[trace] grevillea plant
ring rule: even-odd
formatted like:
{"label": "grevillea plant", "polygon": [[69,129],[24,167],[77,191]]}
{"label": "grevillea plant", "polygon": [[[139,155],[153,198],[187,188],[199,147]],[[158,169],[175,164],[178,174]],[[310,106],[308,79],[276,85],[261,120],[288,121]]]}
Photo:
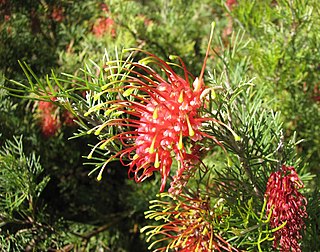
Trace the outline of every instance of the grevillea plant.
{"label": "grevillea plant", "polygon": [[[46,79],[51,95],[75,117],[80,127],[76,137],[94,134],[97,140],[87,158],[95,167],[88,175],[95,174],[98,181],[103,180],[104,172],[108,171],[110,162],[119,161],[128,172],[128,176],[138,182],[156,181],[160,188],[158,199],[150,201],[150,209],[144,213],[151,224],[141,229],[154,251],[267,251],[272,247],[284,251],[301,251],[301,242],[305,228],[307,200],[299,190],[303,188],[303,183],[297,172],[302,167],[294,155],[295,142],[284,139],[279,114],[271,110],[263,96],[264,90],[256,90],[254,81],[245,76],[250,64],[240,52],[248,45],[243,40],[243,33],[233,34],[229,47],[225,48],[220,44],[221,49],[207,74],[208,60],[215,52],[211,46],[214,36],[211,34],[200,73],[191,74],[180,57],[174,56],[167,61],[141,49],[126,49],[120,54],[116,51],[114,59],[106,52],[101,66],[95,63],[86,66],[81,77],[67,74],[58,77],[54,74]],[[51,101],[48,92],[37,88],[45,86],[36,78],[35,84],[30,75],[35,76],[29,67],[21,64],[29,80],[29,87],[19,83],[41,99]]]}

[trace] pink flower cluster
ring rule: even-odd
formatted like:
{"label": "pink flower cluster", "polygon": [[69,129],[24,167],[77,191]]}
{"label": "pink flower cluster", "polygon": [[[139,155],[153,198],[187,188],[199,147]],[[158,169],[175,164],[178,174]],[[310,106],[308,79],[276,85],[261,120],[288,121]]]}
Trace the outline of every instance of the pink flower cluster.
{"label": "pink flower cluster", "polygon": [[267,216],[272,210],[270,224],[273,229],[285,223],[284,227],[276,231],[275,234],[274,247],[276,248],[280,247],[280,251],[294,251],[296,252],[301,251],[298,241],[302,238],[300,231],[305,228],[304,218],[308,217],[306,210],[307,200],[298,190],[304,186],[294,168],[283,165],[280,171],[272,173],[269,178],[265,195],[267,202]]}

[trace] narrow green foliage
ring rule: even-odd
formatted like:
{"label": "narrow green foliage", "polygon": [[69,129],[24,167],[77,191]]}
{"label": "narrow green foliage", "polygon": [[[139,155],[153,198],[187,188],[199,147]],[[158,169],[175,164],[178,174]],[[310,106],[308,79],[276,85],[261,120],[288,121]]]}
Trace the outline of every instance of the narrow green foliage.
{"label": "narrow green foliage", "polygon": [[1,195],[1,212],[5,214],[5,219],[9,220],[13,220],[16,213],[27,215],[31,215],[30,217],[35,218],[33,216],[39,197],[49,180],[49,177],[44,176],[42,167],[39,162],[39,158],[36,157],[34,153],[29,156],[24,155],[22,143],[22,137],[18,138],[14,138],[13,141],[7,141],[0,152],[1,176],[1,189],[0,187]]}

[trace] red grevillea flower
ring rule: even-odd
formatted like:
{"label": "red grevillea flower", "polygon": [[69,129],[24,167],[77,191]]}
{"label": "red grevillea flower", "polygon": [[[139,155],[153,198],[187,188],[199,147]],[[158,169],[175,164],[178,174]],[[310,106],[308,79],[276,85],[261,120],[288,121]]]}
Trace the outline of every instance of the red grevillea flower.
{"label": "red grevillea flower", "polygon": [[[163,201],[157,200],[151,201],[151,209],[146,214],[146,218],[154,219],[158,221],[163,221],[165,224],[153,226],[147,226],[142,229],[141,232],[147,231],[146,235],[150,237],[146,240],[149,242],[153,237],[156,240],[151,244],[149,248],[156,246],[158,242],[167,241],[169,242],[166,246],[158,248],[152,251],[169,251],[170,249],[181,252],[192,252],[197,251],[201,252],[220,251],[239,251],[234,248],[218,234],[214,232],[213,228],[214,228],[213,224],[222,219],[222,216],[215,213],[215,212],[210,205],[209,199],[195,198],[191,198],[185,195],[180,195],[180,198],[173,198],[173,201]],[[173,197],[167,194],[161,194],[162,197],[166,196]]]}
{"label": "red grevillea flower", "polygon": [[238,4],[237,0],[227,0],[226,3],[226,4],[231,11],[233,7]]}
{"label": "red grevillea flower", "polygon": [[44,136],[48,137],[53,136],[56,134],[56,133],[60,128],[61,127],[60,122],[54,115],[50,114],[44,114],[41,119],[41,130]]}
{"label": "red grevillea flower", "polygon": [[[44,136],[49,137],[55,135],[58,130],[60,129],[61,125],[60,121],[56,112],[58,108],[56,105],[51,102],[47,101],[39,101],[37,111],[38,109],[38,114],[40,122],[41,130]],[[55,101],[56,99],[57,98],[53,98],[50,100]]]}
{"label": "red grevillea flower", "polygon": [[114,37],[116,36],[115,23],[113,19],[109,17],[107,18],[98,18],[92,29],[93,34],[97,37],[100,37],[107,33]]}
{"label": "red grevillea flower", "polygon": [[172,72],[167,83],[163,80],[155,86],[145,90],[153,93],[148,100],[145,100],[145,107],[138,107],[135,109],[139,114],[140,119],[137,126],[137,137],[135,141],[135,153],[130,164],[130,172],[134,172],[137,181],[142,180],[149,176],[156,170],[160,170],[162,178],[161,192],[163,191],[172,163],[173,155],[181,166],[179,167],[184,167],[184,161],[188,155],[185,147],[183,143],[183,138],[189,138],[194,141],[201,139],[202,135],[199,129],[201,125],[202,119],[199,114],[199,110],[202,104],[200,97],[204,87],[196,80],[192,89],[188,80],[184,79]]}
{"label": "red grevillea flower", "polygon": [[[120,139],[126,148],[116,154],[116,156],[120,156],[120,161],[125,155],[130,160],[129,164],[123,163],[129,166],[129,175],[133,174],[135,181],[140,182],[152,175],[154,171],[160,171],[162,179],[161,190],[163,192],[171,167],[174,157],[178,162],[180,170],[184,168],[184,160],[191,157],[183,143],[187,139],[193,141],[197,141],[205,135],[200,129],[201,124],[210,119],[201,117],[199,111],[202,105],[201,95],[204,90],[202,79],[195,79],[192,86],[189,81],[190,75],[185,68],[185,79],[176,74],[168,64],[155,56],[150,54],[148,59],[152,58],[161,68],[167,74],[167,79],[163,78],[152,69],[144,65],[136,63],[132,63],[136,69],[129,72],[135,74],[139,77],[128,76],[126,80],[130,84],[119,89],[124,94],[132,89],[137,90],[141,95],[133,94],[128,95],[128,99],[118,100],[112,102],[112,107],[118,111],[131,116],[123,119],[113,119],[104,126],[110,125],[129,126],[135,130],[131,131],[125,131],[105,141],[105,144],[116,139]],[[99,176],[101,176],[102,169]]]}
{"label": "red grevillea flower", "polygon": [[[129,176],[133,175],[136,182],[140,182],[149,177],[156,171],[160,172],[162,180],[160,191],[164,190],[174,158],[178,163],[178,174],[185,168],[185,162],[199,157],[192,154],[184,144],[186,142],[193,144],[204,137],[211,137],[217,144],[222,145],[214,138],[201,130],[202,123],[219,122],[213,118],[204,117],[201,113],[203,106],[202,96],[205,90],[203,76],[206,60],[208,56],[209,45],[202,70],[199,78],[195,78],[189,73],[181,60],[181,67],[184,71],[183,78],[175,72],[170,65],[149,52],[146,61],[156,64],[161,71],[165,73],[165,79],[149,66],[139,63],[131,62],[130,65],[134,67],[127,70],[120,82],[122,86],[107,89],[102,92],[120,92],[119,99],[106,102],[109,106],[108,115],[112,110],[126,116],[109,120],[102,125],[97,127],[98,135],[102,128],[115,126],[129,128],[130,130],[123,129],[121,133],[100,142],[97,146],[104,148],[108,143],[120,140],[122,150],[117,153],[104,163],[106,164],[118,156],[123,163],[129,166]],[[104,165],[97,177],[100,181]],[[122,160],[130,160],[129,164]]]}
{"label": "red grevillea flower", "polygon": [[300,231],[306,227],[303,219],[308,217],[306,210],[307,200],[298,190],[304,186],[294,168],[283,165],[281,171],[275,172],[270,175],[267,185],[265,196],[267,200],[267,214],[271,213],[270,224],[272,228],[276,228],[284,223],[286,223],[284,227],[276,231],[275,234],[274,247],[276,248],[280,246],[280,251],[301,251],[298,241],[302,238]]}
{"label": "red grevillea flower", "polygon": [[54,6],[51,14],[51,18],[55,21],[58,22],[62,22],[65,17],[64,16],[63,10],[62,7],[60,7]]}
{"label": "red grevillea flower", "polygon": [[37,104],[37,118],[38,118],[41,129],[42,132],[44,136],[49,137],[53,136],[58,132],[62,125],[64,125],[70,127],[75,126],[75,118],[72,114],[72,113],[66,110],[61,111],[61,109],[55,104],[53,102],[57,101],[57,97],[53,97],[52,96],[51,101],[39,101]]}

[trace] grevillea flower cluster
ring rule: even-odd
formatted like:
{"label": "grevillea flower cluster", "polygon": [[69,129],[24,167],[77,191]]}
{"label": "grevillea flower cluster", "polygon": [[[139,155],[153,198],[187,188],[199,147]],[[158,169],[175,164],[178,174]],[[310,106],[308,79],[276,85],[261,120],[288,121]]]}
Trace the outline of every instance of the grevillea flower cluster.
{"label": "grevillea flower cluster", "polygon": [[301,251],[298,241],[302,238],[301,232],[305,227],[304,218],[307,218],[307,214],[306,210],[307,200],[298,190],[304,186],[294,168],[283,165],[280,171],[272,173],[269,178],[265,195],[267,202],[267,214],[271,214],[270,224],[273,229],[285,223],[284,227],[276,231],[275,234],[274,247],[277,248],[279,247],[281,251]]}
{"label": "grevillea flower cluster", "polygon": [[227,6],[231,11],[233,7],[238,4],[237,1],[238,0],[227,0],[226,3]]}
{"label": "grevillea flower cluster", "polygon": [[[213,122],[223,124],[213,118],[206,117],[201,114],[203,107],[203,96],[207,91],[204,86],[203,77],[205,63],[208,55],[208,51],[199,78],[194,78],[188,71],[179,57],[183,71],[183,77],[173,70],[172,65],[149,53],[145,61],[155,64],[160,71],[164,73],[164,77],[142,61],[127,63],[133,67],[128,69],[123,68],[125,72],[119,86],[107,89],[102,92],[119,92],[119,98],[108,102],[107,114],[114,111],[125,116],[108,120],[102,126],[98,126],[96,130],[100,132],[102,128],[115,126],[128,128],[129,130],[124,129],[118,134],[100,142],[99,146],[103,148],[109,143],[120,140],[122,149],[108,160],[105,164],[117,157],[119,157],[123,164],[129,166],[129,176],[134,178],[136,182],[140,182],[149,177],[156,171],[160,172],[162,180],[160,191],[164,190],[174,158],[178,164],[178,173],[181,174],[190,160],[199,158],[191,152],[185,144],[187,142],[191,146],[205,137],[213,139],[217,144],[221,145],[221,143],[201,130],[202,124]],[[102,168],[97,179],[101,179]],[[120,83],[112,83],[115,85]]]}
{"label": "grevillea flower cluster", "polygon": [[[150,226],[144,227],[141,231],[146,233],[148,237],[148,243],[154,237],[156,237],[155,241],[149,246],[149,249],[158,245],[157,243],[164,241],[169,241],[166,246],[158,248],[152,251],[167,251],[171,250],[183,252],[190,252],[197,251],[201,252],[218,251],[238,251],[213,230],[215,222],[223,217],[217,215],[211,207],[209,198],[203,199],[199,197],[192,198],[185,195],[180,195],[179,199],[177,198],[170,202],[157,200],[151,201],[151,210],[146,213],[146,218],[154,219],[163,221],[164,224],[156,226]],[[167,194],[161,194],[162,197],[171,196]]]}
{"label": "grevillea flower cluster", "polygon": [[53,102],[57,100],[55,97],[51,98],[52,102],[46,101],[39,101],[37,104],[37,116],[39,120],[40,125],[42,134],[46,137],[50,137],[55,135],[59,130],[61,128],[62,124],[68,126],[73,126],[75,125],[74,120],[74,116],[68,111],[63,111],[62,115],[60,115],[60,111],[58,106],[53,103]]}
{"label": "grevillea flower cluster", "polygon": [[62,22],[65,18],[64,13],[62,7],[54,6],[52,11],[51,16],[52,20],[56,21],[57,22]]}
{"label": "grevillea flower cluster", "polygon": [[43,101],[39,101],[38,106],[38,113],[40,121],[41,130],[44,136],[49,137],[55,135],[58,130],[60,129],[61,125],[61,123],[56,112],[57,112],[57,106],[52,103],[53,102]]}
{"label": "grevillea flower cluster", "polygon": [[100,37],[106,34],[110,34],[113,38],[114,37],[116,36],[115,23],[113,19],[109,17],[104,17],[102,18],[98,18],[95,23],[92,29],[93,34],[97,37]]}
{"label": "grevillea flower cluster", "polygon": [[193,141],[200,140],[202,136],[200,129],[202,119],[198,113],[202,103],[200,97],[204,87],[196,80],[193,85],[192,89],[188,80],[182,78],[171,71],[171,75],[169,75],[169,81],[162,80],[154,87],[142,87],[142,89],[150,94],[149,100],[144,99],[145,106],[136,106],[135,111],[139,113],[140,120],[137,125],[137,137],[135,141],[135,153],[130,164],[130,172],[134,173],[137,182],[151,175],[153,171],[160,170],[163,179],[161,187],[161,192],[164,189],[165,183],[170,171],[173,155],[178,162],[180,169],[184,169],[186,159],[189,155],[183,142],[184,138],[188,138]]}
{"label": "grevillea flower cluster", "polygon": [[[92,28],[92,33],[97,37],[101,37],[106,34],[110,34],[113,38],[116,36],[115,22],[114,21],[110,16],[111,13],[110,12],[108,4],[102,3],[100,4],[100,8],[103,12],[103,17],[98,18],[94,24]],[[107,15],[107,17],[104,16]]]}

